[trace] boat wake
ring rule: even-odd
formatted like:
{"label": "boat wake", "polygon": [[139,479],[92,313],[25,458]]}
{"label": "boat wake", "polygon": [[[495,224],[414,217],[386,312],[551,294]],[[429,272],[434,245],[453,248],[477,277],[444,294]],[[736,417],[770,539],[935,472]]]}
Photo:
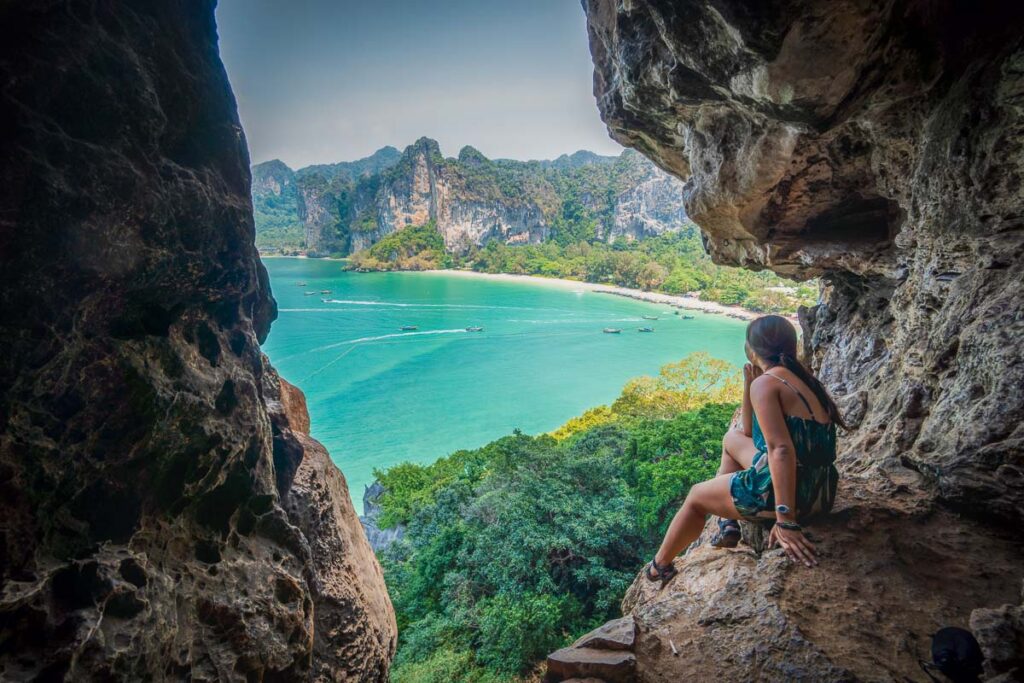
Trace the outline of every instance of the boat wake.
{"label": "boat wake", "polygon": [[422,336],[449,334],[464,334],[467,332],[465,328],[401,332],[374,336],[364,337],[342,341],[318,347],[311,349],[304,353],[310,353],[328,350],[343,346],[367,343],[400,338]]}
{"label": "boat wake", "polygon": [[403,332],[367,337],[359,338],[342,343],[352,344],[369,342],[400,337],[405,337],[431,335],[464,333],[468,330],[464,328],[453,329],[433,330]]}
{"label": "boat wake", "polygon": [[322,308],[281,308],[277,310],[281,313],[367,313],[380,312],[386,309],[378,308],[350,309],[331,308],[320,307]]}
{"label": "boat wake", "polygon": [[642,318],[636,317],[628,317],[624,318],[612,318],[590,319],[573,318],[571,319],[509,319],[508,322],[538,325],[583,324],[604,324],[610,322],[640,322]]}

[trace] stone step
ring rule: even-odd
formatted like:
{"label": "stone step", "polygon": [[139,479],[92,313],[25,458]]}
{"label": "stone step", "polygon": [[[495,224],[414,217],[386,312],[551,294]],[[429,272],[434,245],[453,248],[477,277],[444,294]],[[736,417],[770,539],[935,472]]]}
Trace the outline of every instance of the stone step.
{"label": "stone step", "polygon": [[579,648],[587,647],[605,650],[618,650],[633,651],[636,635],[636,625],[632,616],[627,616],[606,623],[577,640],[572,647]]}
{"label": "stone step", "polygon": [[596,678],[607,683],[635,683],[636,658],[632,653],[620,650],[602,650],[586,647],[569,647],[557,651],[547,657],[547,674],[545,680],[549,683],[557,683],[577,679],[591,679]]}

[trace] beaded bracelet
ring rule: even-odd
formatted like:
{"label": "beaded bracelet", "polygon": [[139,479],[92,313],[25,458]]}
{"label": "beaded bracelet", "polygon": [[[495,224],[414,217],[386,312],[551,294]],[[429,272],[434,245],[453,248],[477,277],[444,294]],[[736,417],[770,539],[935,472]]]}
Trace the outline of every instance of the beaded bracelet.
{"label": "beaded bracelet", "polygon": [[791,531],[798,531],[802,532],[802,526],[795,522],[783,521],[779,521],[775,524],[780,528],[785,529]]}

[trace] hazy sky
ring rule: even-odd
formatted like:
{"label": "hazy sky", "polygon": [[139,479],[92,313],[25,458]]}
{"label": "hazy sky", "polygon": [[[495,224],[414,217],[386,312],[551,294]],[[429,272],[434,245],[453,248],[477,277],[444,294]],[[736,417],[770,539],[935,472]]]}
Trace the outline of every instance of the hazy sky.
{"label": "hazy sky", "polygon": [[581,149],[616,155],[622,148],[609,138],[599,118],[592,92],[592,72],[583,11],[577,0],[220,0],[217,12],[221,52],[236,95],[254,163],[279,157],[294,168],[310,164],[356,159],[389,144],[401,149],[423,135],[437,139],[445,156],[454,156],[462,146],[470,143],[490,158],[545,159]]}

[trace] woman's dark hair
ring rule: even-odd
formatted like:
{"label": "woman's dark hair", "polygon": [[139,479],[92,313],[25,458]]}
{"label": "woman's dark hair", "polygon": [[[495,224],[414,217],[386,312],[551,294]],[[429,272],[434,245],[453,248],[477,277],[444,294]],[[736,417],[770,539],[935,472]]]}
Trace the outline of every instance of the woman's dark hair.
{"label": "woman's dark hair", "polygon": [[832,422],[844,428],[848,428],[840,413],[838,408],[822,384],[797,358],[797,336],[794,326],[785,318],[775,315],[766,315],[752,321],[747,327],[746,340],[749,347],[762,359],[785,367],[802,380],[813,392],[828,413]]}

